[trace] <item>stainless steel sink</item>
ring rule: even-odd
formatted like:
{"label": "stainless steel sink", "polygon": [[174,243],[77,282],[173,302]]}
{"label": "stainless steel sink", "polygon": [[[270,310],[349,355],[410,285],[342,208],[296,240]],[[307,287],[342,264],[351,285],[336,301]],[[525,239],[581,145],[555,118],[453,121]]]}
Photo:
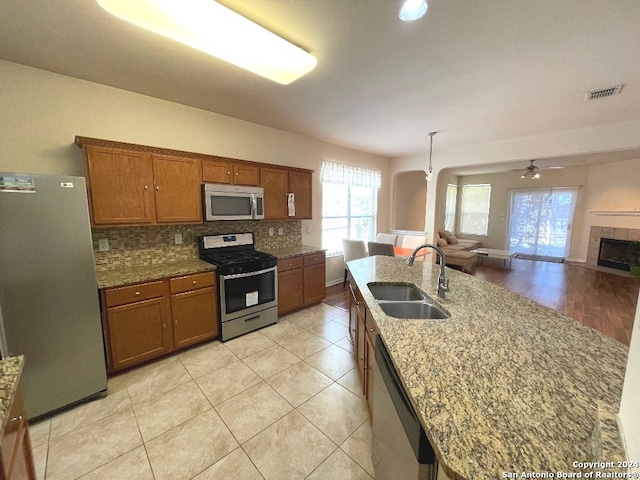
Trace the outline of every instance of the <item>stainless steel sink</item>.
{"label": "stainless steel sink", "polygon": [[386,314],[397,318],[416,319],[447,319],[450,317],[445,312],[435,305],[424,302],[407,302],[392,301],[388,302],[379,302],[379,306]]}
{"label": "stainless steel sink", "polygon": [[370,283],[368,286],[374,298],[378,300],[399,301],[403,301],[424,300],[424,294],[419,290],[413,286],[405,285],[381,284]]}
{"label": "stainless steel sink", "polygon": [[432,298],[413,285],[399,284],[386,284],[373,282],[368,284],[369,289],[382,310],[388,315],[398,318],[411,319],[447,319],[451,316],[437,305]]}

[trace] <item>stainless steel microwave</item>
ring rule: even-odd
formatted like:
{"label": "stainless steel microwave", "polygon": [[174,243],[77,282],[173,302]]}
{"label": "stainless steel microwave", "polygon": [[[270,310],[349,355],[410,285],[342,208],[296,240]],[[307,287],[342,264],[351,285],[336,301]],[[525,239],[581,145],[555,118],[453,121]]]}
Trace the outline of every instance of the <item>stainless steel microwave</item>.
{"label": "stainless steel microwave", "polygon": [[255,220],[264,218],[264,191],[262,187],[241,186],[218,184],[204,184],[203,190],[204,194],[205,216],[206,221],[227,220]]}

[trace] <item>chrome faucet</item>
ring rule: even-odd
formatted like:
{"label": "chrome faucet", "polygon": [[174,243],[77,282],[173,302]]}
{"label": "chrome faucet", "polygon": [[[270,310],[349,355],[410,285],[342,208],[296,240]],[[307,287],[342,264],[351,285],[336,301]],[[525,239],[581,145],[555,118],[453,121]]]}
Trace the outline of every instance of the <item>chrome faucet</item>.
{"label": "chrome faucet", "polygon": [[407,260],[406,263],[409,266],[413,266],[417,252],[423,248],[427,248],[426,247],[434,249],[440,256],[440,271],[438,279],[438,287],[437,294],[440,298],[445,299],[445,294],[449,289],[449,282],[445,276],[445,255],[443,251],[439,246],[427,243],[420,245],[416,247]]}

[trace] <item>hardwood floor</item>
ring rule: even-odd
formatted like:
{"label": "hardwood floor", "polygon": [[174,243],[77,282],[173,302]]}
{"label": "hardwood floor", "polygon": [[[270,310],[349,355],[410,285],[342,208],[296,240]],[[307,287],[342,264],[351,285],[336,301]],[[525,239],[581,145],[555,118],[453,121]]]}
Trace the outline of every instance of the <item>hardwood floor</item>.
{"label": "hardwood floor", "polygon": [[[628,346],[630,341],[640,286],[640,277],[625,277],[593,270],[573,264],[514,259],[511,268],[504,268],[501,262],[488,262],[476,266],[470,274],[524,296],[577,320]],[[349,290],[340,284],[327,288],[325,303],[348,310]]]}

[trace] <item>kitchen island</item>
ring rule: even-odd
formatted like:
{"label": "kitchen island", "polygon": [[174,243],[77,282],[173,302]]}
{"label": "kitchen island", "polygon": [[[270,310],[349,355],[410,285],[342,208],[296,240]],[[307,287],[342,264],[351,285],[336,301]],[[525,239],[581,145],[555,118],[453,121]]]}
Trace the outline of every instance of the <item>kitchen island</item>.
{"label": "kitchen island", "polygon": [[[348,267],[391,355],[392,360],[445,473],[454,479],[522,478],[523,472],[538,474],[564,472],[580,472],[585,469],[573,463],[602,460],[598,451],[599,406],[618,411],[628,351],[625,346],[566,316],[495,285],[447,268],[451,288],[444,300],[436,296],[439,266],[426,262],[409,267],[399,258],[375,256],[349,262]],[[434,299],[451,317],[445,320],[400,319],[386,315],[378,305],[367,286],[369,282],[386,282],[415,285]]]}

